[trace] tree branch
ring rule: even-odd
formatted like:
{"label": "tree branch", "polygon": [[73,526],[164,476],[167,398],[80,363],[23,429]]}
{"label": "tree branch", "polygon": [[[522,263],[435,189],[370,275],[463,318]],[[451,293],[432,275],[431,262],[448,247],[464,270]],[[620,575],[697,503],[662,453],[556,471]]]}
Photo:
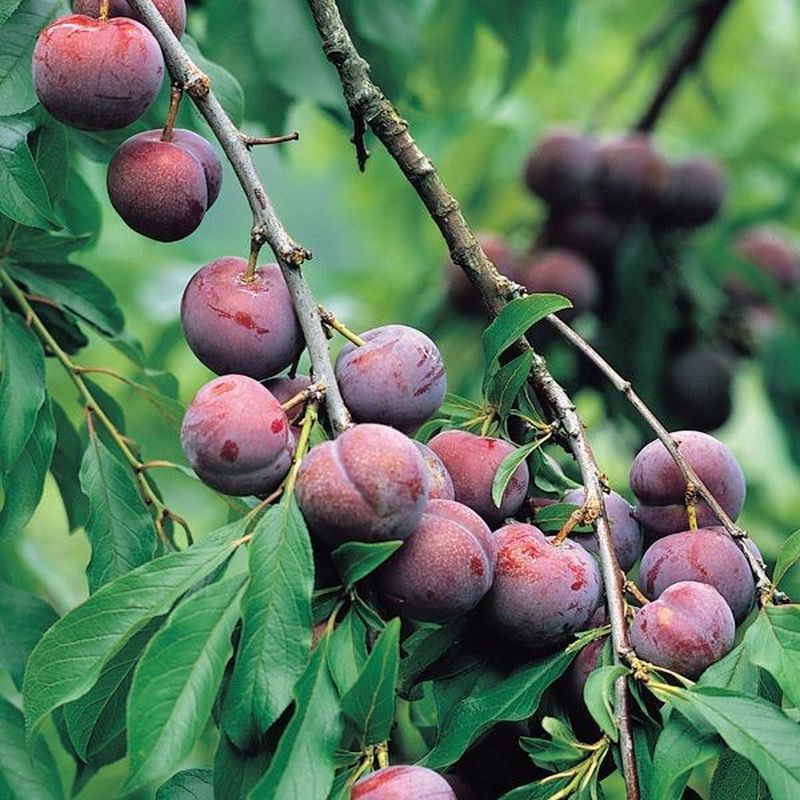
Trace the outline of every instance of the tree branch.
{"label": "tree branch", "polygon": [[706,0],[698,4],[695,10],[695,24],[680,50],[675,54],[645,110],[634,126],[635,130],[642,133],[649,133],[654,129],[664,109],[684,76],[699,65],[706,47],[724,12],[731,5],[731,0]]}
{"label": "tree branch", "polygon": [[328,418],[335,433],[339,433],[349,426],[351,420],[338,388],[329,352],[327,339],[321,323],[317,302],[313,297],[300,267],[312,254],[292,239],[279,219],[255,167],[245,139],[226,113],[210,88],[208,77],[197,67],[150,0],[130,0],[130,5],[153,34],[162,49],[167,67],[174,82],[180,83],[208,123],[234,170],[250,205],[253,215],[253,225],[251,233],[251,251],[257,255],[263,243],[270,246],[283,273],[303,332],[311,360],[314,379],[326,386],[325,403]]}
{"label": "tree branch", "polygon": [[[363,128],[367,125],[382,143],[417,192],[445,239],[453,261],[463,268],[480,295],[485,306],[492,315],[498,314],[517,290],[516,286],[499,273],[480,248],[457,203],[440,179],[434,166],[410,135],[407,124],[369,76],[369,65],[356,51],[334,0],[308,0],[321,38],[325,54],[337,69],[347,104],[355,124],[355,141],[360,167],[364,151]],[[585,489],[585,505],[595,520],[616,660],[624,660],[634,652],[628,638],[623,591],[624,576],[617,563],[603,500],[601,475],[581,422],[569,397],[550,374],[543,359],[535,354],[531,375],[537,393],[567,433],[569,448],[580,469]],[[623,677],[615,685],[617,722],[620,732],[620,748],[628,796],[634,800],[639,796],[627,686]]]}

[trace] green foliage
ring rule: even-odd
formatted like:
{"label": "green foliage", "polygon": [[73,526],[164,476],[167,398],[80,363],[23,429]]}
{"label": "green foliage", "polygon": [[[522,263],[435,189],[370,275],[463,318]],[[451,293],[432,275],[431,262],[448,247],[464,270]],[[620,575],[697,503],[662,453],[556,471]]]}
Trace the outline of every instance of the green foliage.
{"label": "green foliage", "polygon": [[333,551],[332,556],[334,562],[346,587],[350,587],[366,577],[384,562],[401,547],[402,542],[398,541],[369,543],[361,542],[347,542],[339,546]]}

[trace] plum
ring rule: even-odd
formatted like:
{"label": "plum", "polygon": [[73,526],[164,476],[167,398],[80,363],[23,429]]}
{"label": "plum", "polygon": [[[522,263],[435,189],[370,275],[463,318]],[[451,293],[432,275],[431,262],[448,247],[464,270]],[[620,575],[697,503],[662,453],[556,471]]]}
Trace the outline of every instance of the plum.
{"label": "plum", "polygon": [[[186,5],[185,0],[152,0],[155,6],[174,33],[179,39],[184,34],[186,27]],[[109,7],[109,17],[131,17],[140,21],[139,15],[131,9],[130,5],[124,0],[110,0]],[[101,0],[75,0],[73,7],[75,13],[97,18],[100,12]]]}
{"label": "plum", "polygon": [[602,600],[602,580],[599,568],[593,556],[576,543],[568,539],[556,546],[535,526],[522,523],[512,523],[496,531],[497,557],[494,581],[484,603],[487,618],[502,633],[515,642],[542,651],[562,645],[569,641],[573,634],[586,626]]}
{"label": "plum", "polygon": [[691,158],[669,166],[665,183],[657,200],[656,222],[662,225],[691,228],[701,226],[709,222],[718,215],[724,201],[726,192],[726,184],[724,176],[718,164],[713,160],[702,158]]}
{"label": "plum", "polygon": [[223,175],[222,163],[215,149],[206,138],[190,130],[174,128],[171,135],[171,141],[194,155],[202,165],[205,174],[207,190],[207,209],[211,207],[219,196]]}
{"label": "plum", "polygon": [[242,375],[226,375],[212,380],[201,388],[186,411],[181,431],[181,444],[194,470],[205,483],[223,493],[231,495],[267,495],[279,485],[289,470],[294,442],[286,415],[273,395],[257,381]]}
{"label": "plum", "polygon": [[295,362],[304,348],[304,340],[288,289],[279,267],[273,263],[257,268],[253,281],[247,282],[242,279],[248,263],[244,259],[230,256],[214,260],[199,270],[188,283],[181,300],[181,321],[188,344],[198,359],[217,374],[235,372],[259,379],[271,377]]}
{"label": "plum", "polygon": [[593,262],[600,264],[606,262],[612,257],[621,238],[622,230],[619,222],[611,217],[603,210],[592,204],[582,204],[553,213],[547,220],[545,236],[549,246],[577,251]]}
{"label": "plum", "polygon": [[[603,497],[615,551],[620,568],[624,571],[630,570],[639,558],[642,551],[642,533],[638,523],[633,516],[633,509],[621,495],[613,491]],[[600,552],[595,533],[571,533],[569,537],[583,546],[586,550],[595,555]],[[582,506],[586,494],[583,487],[571,491],[564,495],[563,502]]]}
{"label": "plum", "polygon": [[590,264],[578,253],[562,249],[550,249],[536,253],[520,266],[519,281],[530,292],[561,294],[572,302],[573,308],[558,312],[566,319],[570,319],[595,307],[599,298],[600,288],[596,274]]}
{"label": "plum", "polygon": [[123,18],[100,20],[77,14],[56,19],[40,33],[34,49],[32,64],[34,89],[41,104],[58,120],[72,127],[88,130],[99,130],[123,128],[139,119],[153,102],[161,86],[164,73],[164,63],[159,45],[147,28],[134,20]]}
{"label": "plum", "polygon": [[501,523],[507,517],[512,516],[519,510],[526,496],[529,480],[529,471],[526,463],[522,462],[514,472],[503,494],[499,508],[492,502],[492,484],[498,469],[503,460],[516,449],[512,444],[496,438],[479,436],[462,430],[450,430],[439,433],[429,441],[428,445],[442,461],[452,480],[455,493],[455,500],[466,505],[478,513],[490,526]]}
{"label": "plum", "polygon": [[[284,404],[308,388],[312,383],[310,376],[299,374],[293,377],[283,376],[270,379],[263,384],[275,397],[279,403]],[[297,425],[300,421],[304,408],[304,403],[299,403],[286,411],[290,423],[295,431],[299,432]]]}
{"label": "plum", "polygon": [[429,481],[428,499],[433,500],[437,499],[448,500],[455,500],[453,482],[442,461],[428,446],[420,442],[414,442],[422,455],[428,471]]}
{"label": "plum", "polygon": [[594,144],[589,138],[571,130],[560,130],[547,133],[536,145],[526,161],[524,172],[525,183],[531,191],[552,206],[569,205],[582,198],[592,182],[597,164]]}
{"label": "plum", "polygon": [[363,332],[360,337],[365,342],[361,347],[349,342],[342,348],[336,360],[335,373],[344,402],[357,422],[378,422],[393,426],[406,433],[412,433],[439,409],[446,391],[446,375],[441,355],[435,344],[422,332],[404,325],[387,325]]}
{"label": "plum", "polygon": [[[800,260],[794,248],[777,232],[765,227],[755,227],[744,231],[736,238],[733,248],[737,255],[750,263],[775,281],[780,289],[790,291],[800,284]],[[734,289],[740,288],[745,300],[752,298],[755,294],[750,287],[739,286],[733,281]]]}
{"label": "plum", "polygon": [[333,545],[352,540],[381,541],[407,538],[418,524],[427,503],[429,480],[423,457],[410,439],[395,429],[384,425],[365,423],[348,428],[337,439],[317,445],[307,454],[299,470],[296,485],[296,495],[299,506],[312,534]]}
{"label": "plum", "polygon": [[353,787],[350,800],[412,800],[457,800],[455,793],[445,779],[434,771],[424,767],[413,765],[395,765],[380,769],[358,780]]}
{"label": "plum", "polygon": [[[690,527],[685,502],[686,481],[667,450],[659,440],[654,440],[645,446],[634,459],[630,473],[630,485],[639,502],[635,513],[646,533],[656,537],[685,530]],[[692,467],[729,516],[735,520],[743,507],[746,489],[744,475],[732,451],[724,444],[710,435],[697,431],[685,430],[671,433],[672,438],[676,440],[681,454]],[[714,525],[720,522],[705,502],[697,501],[698,526],[705,527]]]}
{"label": "plum", "polygon": [[730,416],[732,409],[733,360],[728,352],[713,346],[699,346],[684,351],[675,357],[666,376],[666,389],[674,409],[687,424],[702,430],[712,430],[722,425]]}
{"label": "plum", "polygon": [[380,592],[402,616],[425,621],[442,621],[465,614],[477,606],[492,584],[496,555],[489,528],[475,512],[463,505],[450,500],[430,500],[420,520],[403,545],[376,573],[376,584]]}
{"label": "plum", "polygon": [[640,658],[695,680],[709,666],[719,660],[730,651],[734,643],[735,623],[730,607],[718,591],[708,584],[691,581],[681,581],[670,586],[655,600],[637,611],[630,629],[630,641]]}
{"label": "plum", "polygon": [[736,622],[740,623],[752,610],[755,599],[755,585],[748,561],[734,541],[722,527],[709,527],[672,534],[661,538],[648,548],[643,557],[637,584],[647,598],[657,599],[667,587],[681,581],[694,581],[711,585],[723,596],[730,606]]}

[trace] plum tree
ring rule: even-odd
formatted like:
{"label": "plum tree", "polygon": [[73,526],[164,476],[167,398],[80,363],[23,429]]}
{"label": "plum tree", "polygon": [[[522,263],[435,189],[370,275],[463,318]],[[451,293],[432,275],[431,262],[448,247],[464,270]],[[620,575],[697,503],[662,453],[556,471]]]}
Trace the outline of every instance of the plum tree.
{"label": "plum tree", "polygon": [[413,800],[457,800],[455,793],[445,779],[436,772],[425,767],[414,765],[395,765],[380,769],[358,780],[353,787],[350,800]]}
{"label": "plum tree", "polygon": [[521,264],[519,271],[519,282],[531,292],[550,292],[560,294],[568,298],[573,303],[573,309],[560,312],[565,319],[569,320],[582,313],[592,309],[597,303],[600,292],[600,286],[596,275],[590,264],[576,252],[563,249],[550,249],[535,253],[527,260]]}
{"label": "plum tree", "polygon": [[[80,15],[70,15],[55,20],[40,33],[35,45],[32,64],[34,88],[39,101],[57,119],[72,127],[89,130],[122,128],[138,120],[153,102],[162,83],[164,64],[160,48],[149,30],[135,20],[118,18],[103,21]],[[114,69],[107,69],[106,64],[114,64]]]}
{"label": "plum tree", "polygon": [[556,546],[536,527],[522,523],[512,523],[495,532],[497,547],[497,560],[493,585],[486,597],[484,606],[488,620],[510,639],[539,651],[556,647],[568,641],[575,632],[584,628],[600,604],[602,597],[602,579],[595,558],[578,544],[568,539]]}
{"label": "plum tree", "polygon": [[200,389],[187,409],[181,431],[181,444],[194,470],[205,483],[223,493],[233,495],[266,495],[280,484],[290,468],[294,441],[285,412],[273,395],[257,381],[242,375],[226,375],[212,380]]}
{"label": "plum tree", "polygon": [[[633,515],[633,509],[623,497],[612,491],[603,497],[610,526],[615,551],[620,568],[624,571],[630,570],[639,558],[642,551],[642,533],[639,525]],[[570,537],[594,555],[598,555],[598,545],[596,535],[592,533],[572,533]],[[585,499],[585,489],[579,488],[567,492],[563,498],[563,502],[582,506]]]}
{"label": "plum tree", "polygon": [[589,138],[571,130],[559,130],[547,133],[536,145],[525,163],[524,174],[525,183],[531,191],[551,206],[561,206],[571,204],[583,197],[593,181],[597,162],[594,144]]}
{"label": "plum tree", "polygon": [[426,465],[429,477],[428,499],[433,500],[437,499],[448,500],[455,500],[455,494],[452,479],[440,458],[426,445],[417,441],[413,441],[422,455]]}
{"label": "plum tree", "polygon": [[[186,28],[186,3],[182,0],[153,0],[154,4],[172,30],[178,38],[182,37]],[[139,19],[138,15],[125,0],[110,0],[108,13],[109,17],[131,17],[135,19]],[[97,18],[100,12],[101,0],[75,0],[73,7],[75,13]]]}
{"label": "plum tree", "polygon": [[748,562],[739,548],[722,527],[709,527],[672,534],[659,539],[649,547],[643,556],[637,583],[644,594],[651,599],[659,597],[667,587],[681,581],[693,581],[712,585],[728,602],[737,623],[741,622],[752,610],[755,598],[755,586]]}
{"label": "plum tree", "polygon": [[416,329],[403,325],[387,325],[366,331],[359,336],[365,343],[359,346],[349,342],[341,350],[335,363],[335,374],[343,397],[354,419],[360,422],[379,422],[393,426],[406,433],[412,433],[438,409],[445,395],[447,382],[441,354],[431,339]]}
{"label": "plum tree", "polygon": [[512,475],[503,494],[499,508],[492,502],[492,485],[498,469],[503,460],[516,449],[513,445],[497,438],[480,436],[461,430],[448,430],[438,434],[429,441],[428,445],[442,461],[452,479],[456,500],[473,509],[491,526],[501,523],[506,517],[513,516],[519,509],[526,496],[529,480],[529,471],[526,462],[521,463]]}
{"label": "plum tree", "polygon": [[334,544],[352,540],[379,541],[407,538],[418,524],[426,505],[429,485],[428,473],[422,456],[409,438],[395,429],[384,425],[365,423],[349,428],[335,440],[322,443],[308,453],[300,466],[296,486],[297,501],[311,532],[322,540]]}
{"label": "plum tree", "polygon": [[707,584],[690,581],[681,581],[670,586],[656,599],[637,611],[630,629],[631,642],[639,657],[656,665],[695,679],[709,666],[727,654],[733,646],[735,631],[735,621],[729,605],[716,589]]}
{"label": "plum tree", "polygon": [[442,621],[465,614],[477,606],[492,584],[496,555],[489,528],[475,512],[463,505],[450,500],[430,500],[420,520],[403,545],[377,572],[376,581],[379,591],[401,615],[424,621]]}
{"label": "plum tree", "polygon": [[133,230],[155,240],[167,242],[179,240],[191,234],[200,224],[209,205],[208,194],[209,183],[204,166],[195,153],[195,147],[184,145],[177,141],[162,141],[161,131],[149,131],[132,137],[121,145],[110,162],[107,177],[107,188],[112,205],[122,218]]}
{"label": "plum tree", "polygon": [[284,279],[277,264],[263,265],[256,270],[252,282],[243,279],[248,262],[241,258],[230,256],[214,260],[199,270],[188,283],[181,300],[181,320],[187,343],[199,360],[217,374],[233,372],[259,379],[271,377],[292,364],[299,356],[304,346],[303,335]]}
{"label": "plum tree", "polygon": [[[636,511],[640,523],[650,535],[656,537],[685,530],[690,527],[685,503],[686,481],[667,450],[659,440],[653,440],[636,455],[630,470],[630,486],[639,501]],[[697,431],[686,430],[669,434],[677,443],[681,454],[696,472],[729,516],[735,520],[743,507],[746,488],[742,470],[732,451],[724,444],[710,435]],[[702,527],[712,526],[720,522],[704,501],[697,501],[697,524]]]}
{"label": "plum tree", "polygon": [[698,346],[686,350],[675,357],[666,374],[666,390],[675,410],[686,423],[697,429],[712,430],[720,426],[729,418],[733,405],[731,389],[734,373],[732,356],[723,349],[713,346]]}
{"label": "plum tree", "polygon": [[718,215],[724,202],[727,188],[725,178],[719,165],[711,159],[694,157],[669,165],[665,182],[657,201],[655,213],[656,222],[661,225],[681,227],[698,227],[711,221]]}

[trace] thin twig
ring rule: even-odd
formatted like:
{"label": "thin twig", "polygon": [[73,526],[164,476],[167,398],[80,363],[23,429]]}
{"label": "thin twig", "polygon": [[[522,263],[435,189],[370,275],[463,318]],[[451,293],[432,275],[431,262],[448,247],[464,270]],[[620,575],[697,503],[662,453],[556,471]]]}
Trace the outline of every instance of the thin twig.
{"label": "thin twig", "polygon": [[241,137],[244,144],[247,149],[251,149],[255,146],[272,145],[299,140],[300,136],[298,132],[283,135],[266,137],[255,137],[242,134]]}

